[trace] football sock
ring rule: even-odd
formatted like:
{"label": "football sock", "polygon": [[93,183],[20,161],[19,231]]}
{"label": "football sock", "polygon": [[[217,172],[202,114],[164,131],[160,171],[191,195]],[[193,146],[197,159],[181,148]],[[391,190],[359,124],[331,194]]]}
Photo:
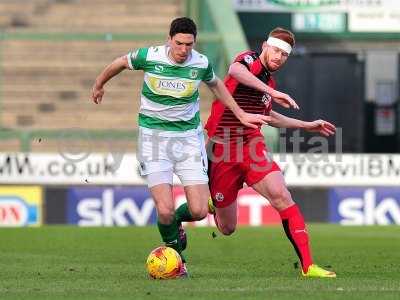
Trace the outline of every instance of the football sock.
{"label": "football sock", "polygon": [[170,247],[174,249],[180,254],[181,254],[182,250],[181,243],[179,238],[178,225],[176,218],[175,216],[171,224],[161,224],[158,220],[158,228],[161,235],[163,241],[165,242],[166,246]]}
{"label": "football sock", "polygon": [[295,204],[279,212],[285,232],[288,238],[292,244],[299,258],[304,272],[307,272],[309,266],[313,263],[311,255],[308,233],[305,226],[304,219],[300,210],[298,206]]}
{"label": "football sock", "polygon": [[184,203],[177,208],[175,212],[178,224],[182,222],[188,222],[195,221],[192,216],[188,208],[188,207],[187,203]]}

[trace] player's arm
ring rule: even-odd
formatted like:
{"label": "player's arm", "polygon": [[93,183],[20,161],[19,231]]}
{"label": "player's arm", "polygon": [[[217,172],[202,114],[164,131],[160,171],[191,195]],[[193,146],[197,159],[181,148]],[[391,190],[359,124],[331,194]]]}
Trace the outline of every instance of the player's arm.
{"label": "player's arm", "polygon": [[300,120],[293,118],[287,117],[272,110],[270,113],[270,118],[268,124],[274,127],[283,128],[294,128],[303,129],[310,132],[317,132],[322,135],[326,136],[335,135],[336,127],[332,124],[324,120],[317,120],[309,122]]}
{"label": "player's arm", "polygon": [[230,65],[228,73],[239,82],[242,84],[255,89],[261,92],[269,94],[273,99],[277,103],[287,108],[293,107],[291,108],[299,109],[299,107],[295,101],[288,95],[274,89],[270,87],[259,79],[251,72],[240,62],[235,62]]}
{"label": "player's arm", "polygon": [[104,92],[104,85],[112,78],[118,74],[125,69],[129,68],[128,58],[126,55],[116,59],[110,64],[100,73],[96,79],[92,89],[92,93],[91,97],[93,101],[97,104],[101,103]]}
{"label": "player's arm", "polygon": [[258,124],[267,124],[268,117],[260,114],[251,114],[246,112],[240,108],[227,89],[222,81],[216,76],[212,81],[206,83],[207,85],[216,97],[220,101],[228,108],[232,111],[235,116],[239,119],[242,124],[248,127],[254,128],[258,128]]}

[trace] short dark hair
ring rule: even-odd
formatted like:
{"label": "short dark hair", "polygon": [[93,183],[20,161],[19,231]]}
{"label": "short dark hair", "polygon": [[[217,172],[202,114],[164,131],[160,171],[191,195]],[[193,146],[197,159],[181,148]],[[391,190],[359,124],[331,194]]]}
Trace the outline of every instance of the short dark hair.
{"label": "short dark hair", "polygon": [[185,17],[179,17],[181,18],[177,18],[172,21],[170,27],[169,36],[172,37],[175,35],[179,33],[192,34],[196,40],[197,30],[197,29],[196,25],[192,19]]}

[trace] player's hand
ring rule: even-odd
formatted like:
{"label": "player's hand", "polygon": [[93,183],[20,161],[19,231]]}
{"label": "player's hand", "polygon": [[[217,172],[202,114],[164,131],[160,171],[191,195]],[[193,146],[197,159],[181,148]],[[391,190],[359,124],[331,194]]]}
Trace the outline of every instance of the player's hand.
{"label": "player's hand", "polygon": [[96,83],[93,86],[92,90],[92,94],[91,97],[93,102],[97,104],[100,104],[102,100],[102,98],[104,94],[104,89],[103,87],[99,87]]}
{"label": "player's hand", "polygon": [[299,108],[298,104],[296,103],[294,99],[292,99],[289,95],[275,90],[274,92],[270,94],[272,98],[273,101],[282,106],[286,108],[293,108],[298,110]]}
{"label": "player's hand", "polygon": [[262,125],[267,125],[271,118],[270,116],[267,116],[259,114],[255,114],[243,112],[243,113],[238,116],[238,118],[242,124],[248,127],[256,129],[260,127]]}
{"label": "player's hand", "polygon": [[317,132],[324,136],[328,137],[329,136],[334,135],[336,131],[336,127],[332,124],[324,120],[314,120],[316,121],[309,122],[305,122],[305,126],[304,129],[310,132]]}

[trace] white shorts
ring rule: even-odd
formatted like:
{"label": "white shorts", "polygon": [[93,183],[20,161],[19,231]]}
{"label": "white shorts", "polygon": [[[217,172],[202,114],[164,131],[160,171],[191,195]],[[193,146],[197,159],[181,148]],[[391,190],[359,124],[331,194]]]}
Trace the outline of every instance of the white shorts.
{"label": "white shorts", "polygon": [[[137,157],[140,164],[140,171],[141,175],[146,177],[149,187],[153,186],[157,184],[166,183],[172,184],[173,172],[178,176],[183,185],[204,184],[208,184],[208,163],[203,132],[198,133],[187,137],[165,137],[146,133],[139,129],[138,155]],[[147,176],[150,174],[154,174],[162,172],[163,176],[154,182],[154,176]]]}

